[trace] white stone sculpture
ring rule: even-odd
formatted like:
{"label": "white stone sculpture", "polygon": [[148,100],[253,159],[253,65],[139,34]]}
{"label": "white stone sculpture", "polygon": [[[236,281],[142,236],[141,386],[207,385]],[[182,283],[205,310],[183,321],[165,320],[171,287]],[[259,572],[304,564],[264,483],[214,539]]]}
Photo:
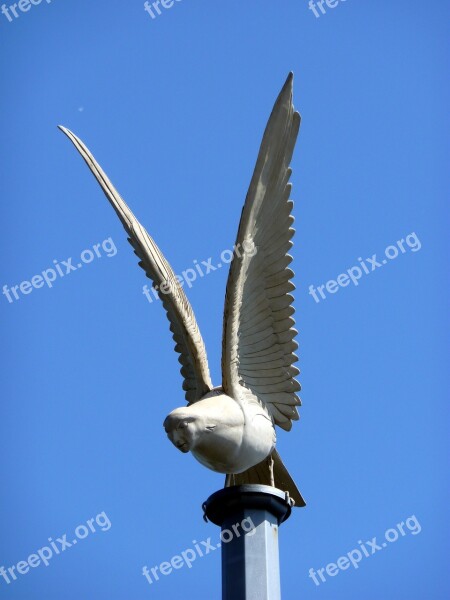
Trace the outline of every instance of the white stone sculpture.
{"label": "white stone sculpture", "polygon": [[170,441],[183,453],[191,452],[200,463],[214,471],[226,474],[226,486],[248,483],[268,484],[288,492],[297,506],[304,506],[304,500],[275,449],[276,441],[275,424],[288,432],[298,418],[297,406],[301,403],[296,393],[301,387],[294,377],[300,372],[293,364],[297,359],[294,352],[298,346],[295,340],[292,272],[288,267],[292,259],[288,253],[294,235],[289,167],[300,124],[300,116],[294,109],[292,101],[293,76],[291,72],[276,102],[266,128],[240,221],[236,245],[241,251],[234,254],[227,283],[224,316],[222,363],[222,386],[212,387],[205,348],[193,311],[169,264],[151,237],[135,217],[83,142],[67,129],[60,127],[73,143],[89,167],[121,221],[142,267],[157,289],[168,317],[184,380],[183,387],[188,405],[171,412],[163,423]]}

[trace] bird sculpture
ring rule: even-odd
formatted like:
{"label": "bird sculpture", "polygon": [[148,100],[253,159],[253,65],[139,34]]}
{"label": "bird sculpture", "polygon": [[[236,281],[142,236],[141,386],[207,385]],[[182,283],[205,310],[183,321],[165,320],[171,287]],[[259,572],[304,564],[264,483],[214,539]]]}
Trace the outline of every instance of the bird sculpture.
{"label": "bird sculpture", "polygon": [[141,266],[157,290],[168,318],[180,364],[187,406],[173,410],[163,422],[169,440],[183,453],[191,452],[200,463],[212,470],[226,475],[225,486],[248,484],[268,484],[287,492],[297,507],[306,503],[276,450],[276,425],[288,432],[299,417],[296,407],[302,403],[296,394],[301,388],[295,378],[298,374],[294,325],[293,290],[290,250],[294,233],[293,225],[290,175],[290,164],[301,120],[293,105],[293,74],[290,73],[276,101],[265,131],[253,175],[242,212],[235,247],[241,249],[233,255],[227,282],[223,326],[222,369],[222,386],[214,387],[211,380],[205,347],[191,306],[171,267],[154,241],[133,214],[84,143],[67,128],[59,126],[72,142],[87,164],[120,219]]}

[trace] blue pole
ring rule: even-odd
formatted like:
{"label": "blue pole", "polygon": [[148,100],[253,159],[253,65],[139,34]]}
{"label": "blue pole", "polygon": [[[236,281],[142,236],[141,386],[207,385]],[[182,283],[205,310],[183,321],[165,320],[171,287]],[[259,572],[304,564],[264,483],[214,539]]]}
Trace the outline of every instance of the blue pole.
{"label": "blue pole", "polygon": [[278,539],[278,526],[290,516],[292,503],[287,494],[273,487],[264,485],[248,484],[225,488],[211,495],[203,506],[205,516],[208,520],[221,527],[222,573],[222,600],[281,600]]}

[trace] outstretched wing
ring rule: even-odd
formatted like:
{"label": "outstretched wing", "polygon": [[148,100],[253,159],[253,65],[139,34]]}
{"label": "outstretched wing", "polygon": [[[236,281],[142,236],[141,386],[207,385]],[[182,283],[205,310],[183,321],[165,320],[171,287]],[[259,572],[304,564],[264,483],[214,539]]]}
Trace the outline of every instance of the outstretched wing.
{"label": "outstretched wing", "polygon": [[292,102],[293,76],[291,72],[276,102],[265,131],[255,169],[243,210],[237,237],[235,254],[230,268],[225,299],[222,368],[224,390],[233,397],[238,398],[241,386],[248,388],[264,403],[277,425],[286,430],[291,430],[293,420],[299,419],[296,407],[301,402],[295,393],[301,389],[295,377],[300,371],[292,364],[298,360],[294,352],[298,346],[294,339],[297,332],[293,328],[294,320],[292,271],[288,267],[293,258],[288,255],[294,232],[291,212],[293,203],[290,199],[291,186],[288,182],[291,174],[290,164],[300,124],[300,116],[294,109]]}
{"label": "outstretched wing", "polygon": [[66,128],[59,126],[72,142],[83,158],[104,192],[123,225],[129,237],[128,239],[140,260],[139,265],[145,270],[146,274],[152,281],[166,311],[175,344],[175,349],[180,355],[178,359],[182,366],[181,373],[184,379],[183,388],[186,392],[186,398],[189,403],[197,401],[212,388],[205,347],[192,309],[176,277],[167,261],[151,237],[138,221],[114,187],[102,169],[88,149],[79,138]]}

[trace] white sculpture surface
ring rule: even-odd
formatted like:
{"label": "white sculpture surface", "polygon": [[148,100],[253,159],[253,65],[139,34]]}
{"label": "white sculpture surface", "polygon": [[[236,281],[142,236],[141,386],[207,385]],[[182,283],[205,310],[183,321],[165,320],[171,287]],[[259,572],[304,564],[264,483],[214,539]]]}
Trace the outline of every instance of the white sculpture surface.
{"label": "white sculpture surface", "polygon": [[83,142],[67,129],[60,127],[73,143],[89,167],[121,221],[142,267],[157,289],[168,317],[180,363],[187,406],[173,410],[163,422],[170,441],[183,453],[191,452],[200,463],[214,471],[226,474],[226,485],[257,483],[272,485],[288,492],[297,506],[304,506],[304,500],[275,449],[276,441],[275,424],[288,432],[298,418],[297,406],[301,403],[296,393],[301,388],[295,378],[299,371],[293,364],[298,359],[294,353],[298,346],[295,340],[292,272],[288,267],[293,258],[288,254],[294,235],[289,167],[300,125],[300,116],[294,109],[292,101],[293,76],[291,72],[279,95],[266,128],[240,222],[235,246],[244,250],[233,256],[227,284],[224,314],[222,364],[222,386],[212,387],[205,347],[192,309],[169,264],[151,237],[135,217]]}

